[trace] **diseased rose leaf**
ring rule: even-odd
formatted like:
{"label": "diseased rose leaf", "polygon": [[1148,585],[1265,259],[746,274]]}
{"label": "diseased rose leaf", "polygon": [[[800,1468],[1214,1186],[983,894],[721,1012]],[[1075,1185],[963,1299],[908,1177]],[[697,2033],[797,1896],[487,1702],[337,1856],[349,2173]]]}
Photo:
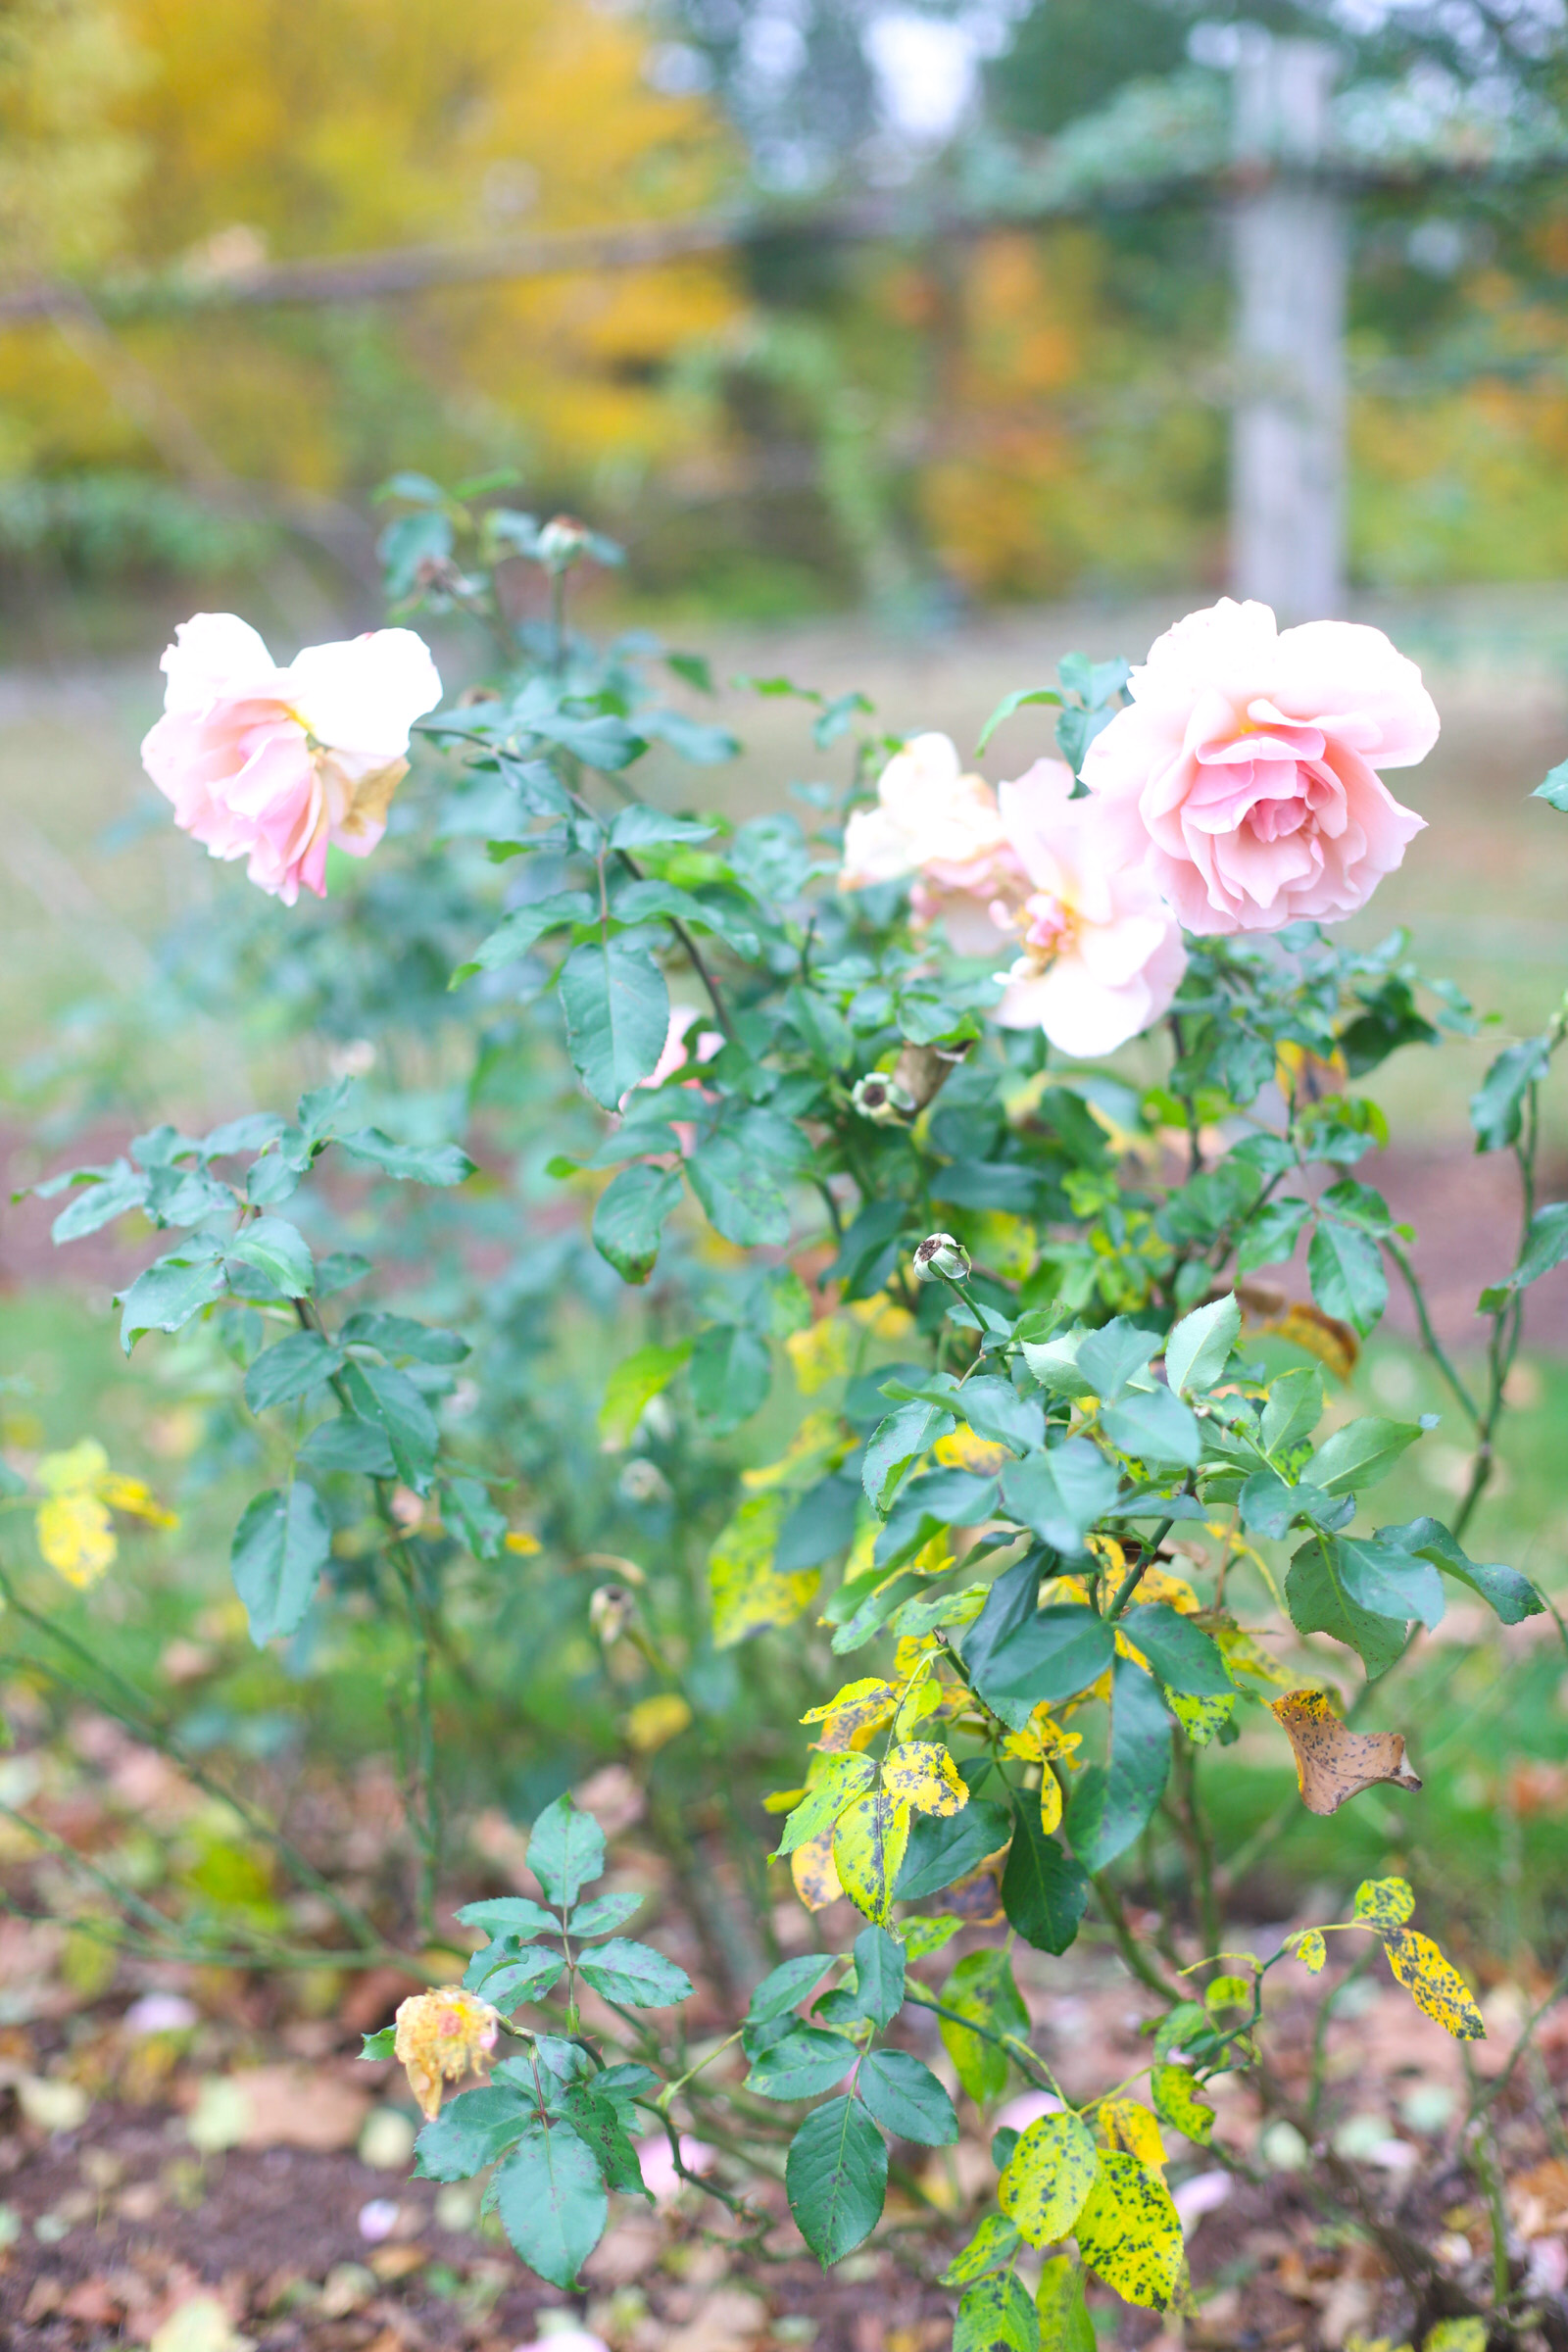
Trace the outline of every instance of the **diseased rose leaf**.
{"label": "diseased rose leaf", "polygon": [[1296,1758],[1300,1795],[1307,1811],[1329,1816],[1352,1796],[1371,1787],[1385,1783],[1419,1791],[1422,1782],[1405,1762],[1405,1739],[1398,1733],[1360,1734],[1349,1731],[1333,1712],[1323,1691],[1301,1689],[1273,1703],[1271,1709],[1286,1732]]}

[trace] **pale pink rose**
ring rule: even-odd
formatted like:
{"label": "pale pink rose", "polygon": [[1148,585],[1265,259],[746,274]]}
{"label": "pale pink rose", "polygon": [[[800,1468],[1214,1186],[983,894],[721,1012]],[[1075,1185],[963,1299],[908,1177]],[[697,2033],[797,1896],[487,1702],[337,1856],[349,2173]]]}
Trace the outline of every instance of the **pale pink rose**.
{"label": "pale pink rose", "polygon": [[[683,2186],[682,2176],[677,2173],[667,2134],[659,2132],[637,2141],[635,2147],[645,2186],[659,2204],[668,2203]],[[683,2132],[679,2137],[680,2160],[687,2173],[700,2176],[709,2172],[714,2160],[714,2149]]]}
{"label": "pale pink rose", "polygon": [[1113,813],[1091,796],[1073,800],[1071,770],[1060,760],[1042,760],[1017,781],[1001,785],[1000,806],[1009,840],[1031,884],[1013,920],[1025,953],[1011,968],[996,1017],[1005,1027],[1040,1027],[1058,1050],[1077,1058],[1103,1055],[1141,1032],[1167,1009],[1187,966],[1177,922],[1161,900],[1145,864],[1125,861]]}
{"label": "pale pink rose", "polygon": [[1335,919],[1360,907],[1425,821],[1396,802],[1376,771],[1421,760],[1438,737],[1439,718],[1417,669],[1377,628],[1332,620],[1279,630],[1269,607],[1227,600],[1189,616],[1160,638],[1129,682],[1133,700],[1095,740],[1083,763],[1084,781],[1120,815],[1126,856],[1148,845],[1152,877],[1186,928],[1201,935],[1276,929],[1298,919]]}
{"label": "pale pink rose", "polygon": [[911,737],[879,778],[877,808],[856,811],[847,825],[840,889],[855,890],[915,874],[918,878],[910,899],[916,919],[925,925],[942,918],[955,951],[965,956],[989,955],[999,943],[990,906],[1016,898],[1022,876],[1006,838],[995,793],[980,775],[962,773],[956,747],[944,734],[932,733]]}
{"label": "pale pink rose", "polygon": [[293,906],[302,886],[323,897],[327,844],[360,858],[368,855],[384,834],[388,803],[405,773],[411,724],[441,701],[442,685],[427,648],[411,630],[389,629],[304,650],[289,668],[276,667],[259,634],[234,614],[200,614],[180,625],[161,663],[168,677],[165,713],[145,738],[141,755],[149,776],[173,804],[175,822],[221,859],[247,858],[249,879]]}

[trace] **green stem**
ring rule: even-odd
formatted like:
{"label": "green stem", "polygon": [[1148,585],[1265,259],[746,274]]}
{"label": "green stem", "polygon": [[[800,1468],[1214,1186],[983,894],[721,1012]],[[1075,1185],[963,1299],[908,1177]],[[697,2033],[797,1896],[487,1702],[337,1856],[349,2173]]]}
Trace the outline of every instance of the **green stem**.
{"label": "green stem", "polygon": [[1474,1427],[1479,1429],[1482,1416],[1464,1382],[1451,1362],[1432,1324],[1423,1287],[1403,1249],[1393,1238],[1386,1238],[1384,1246],[1405,1284],[1414,1309],[1423,1346],[1436,1364],[1456,1399]]}

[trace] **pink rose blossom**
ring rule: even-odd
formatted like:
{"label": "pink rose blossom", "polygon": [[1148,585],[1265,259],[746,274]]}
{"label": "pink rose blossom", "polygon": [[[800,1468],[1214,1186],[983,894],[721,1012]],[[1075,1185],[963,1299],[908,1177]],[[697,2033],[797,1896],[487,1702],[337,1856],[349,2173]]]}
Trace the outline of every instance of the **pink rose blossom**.
{"label": "pink rose blossom", "polygon": [[165,713],[145,738],[141,755],[149,776],[173,804],[175,822],[220,858],[247,858],[249,879],[293,906],[302,886],[323,897],[327,844],[360,858],[368,855],[385,832],[387,805],[405,773],[411,724],[439,702],[443,688],[427,648],[414,632],[394,628],[305,650],[288,669],[277,668],[258,633],[234,614],[200,614],[180,625],[161,663],[168,677]]}
{"label": "pink rose blossom", "polygon": [[998,929],[990,914],[991,903],[1016,897],[1022,872],[1006,839],[995,792],[979,775],[962,773],[956,748],[946,735],[931,733],[912,737],[888,764],[878,783],[878,807],[852,814],[846,830],[841,889],[856,890],[916,873],[912,904],[917,920],[928,924],[942,918],[954,949],[961,955],[988,955],[998,947]]}
{"label": "pink rose blossom", "polygon": [[1227,600],[1187,617],[1158,640],[1129,682],[1132,701],[1096,739],[1083,762],[1084,781],[1118,817],[1124,857],[1148,853],[1152,878],[1187,929],[1202,935],[1277,929],[1296,920],[1341,918],[1362,906],[1425,821],[1394,800],[1377,771],[1420,761],[1438,737],[1439,718],[1417,669],[1377,628],[1332,620],[1279,630],[1269,607]]}
{"label": "pink rose blossom", "polygon": [[1144,865],[1124,859],[1112,812],[1092,798],[1071,799],[1073,775],[1062,761],[1042,759],[1019,780],[1001,785],[1000,808],[1009,841],[1031,884],[1013,920],[1025,952],[1011,969],[996,1017],[1005,1027],[1040,1027],[1058,1050],[1077,1058],[1105,1054],[1148,1027],[1168,1008],[1186,966],[1179,929]]}

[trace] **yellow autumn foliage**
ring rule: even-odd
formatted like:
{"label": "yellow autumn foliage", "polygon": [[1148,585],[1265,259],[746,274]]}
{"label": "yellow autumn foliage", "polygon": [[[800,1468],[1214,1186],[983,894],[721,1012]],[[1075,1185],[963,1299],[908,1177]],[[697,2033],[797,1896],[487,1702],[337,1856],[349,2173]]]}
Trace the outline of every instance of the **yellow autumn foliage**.
{"label": "yellow autumn foliage", "polygon": [[[19,117],[37,125],[25,209],[36,224],[34,267],[183,268],[197,281],[271,259],[486,242],[505,236],[657,219],[712,205],[734,167],[732,145],[705,99],[660,93],[644,73],[651,30],[639,16],[555,0],[24,0],[23,14],[53,29],[0,80],[0,134]],[[726,262],[703,258],[651,270],[491,283],[339,311],[246,310],[141,320],[121,330],[125,352],[234,473],[323,493],[410,461],[471,466],[476,450],[558,479],[610,460],[634,472],[672,454],[694,427],[658,380],[673,352],[720,328],[735,310]],[[0,334],[0,462],[45,467],[144,460],[142,429],[93,365],[47,324]],[[0,163],[0,223],[23,202]]]}

